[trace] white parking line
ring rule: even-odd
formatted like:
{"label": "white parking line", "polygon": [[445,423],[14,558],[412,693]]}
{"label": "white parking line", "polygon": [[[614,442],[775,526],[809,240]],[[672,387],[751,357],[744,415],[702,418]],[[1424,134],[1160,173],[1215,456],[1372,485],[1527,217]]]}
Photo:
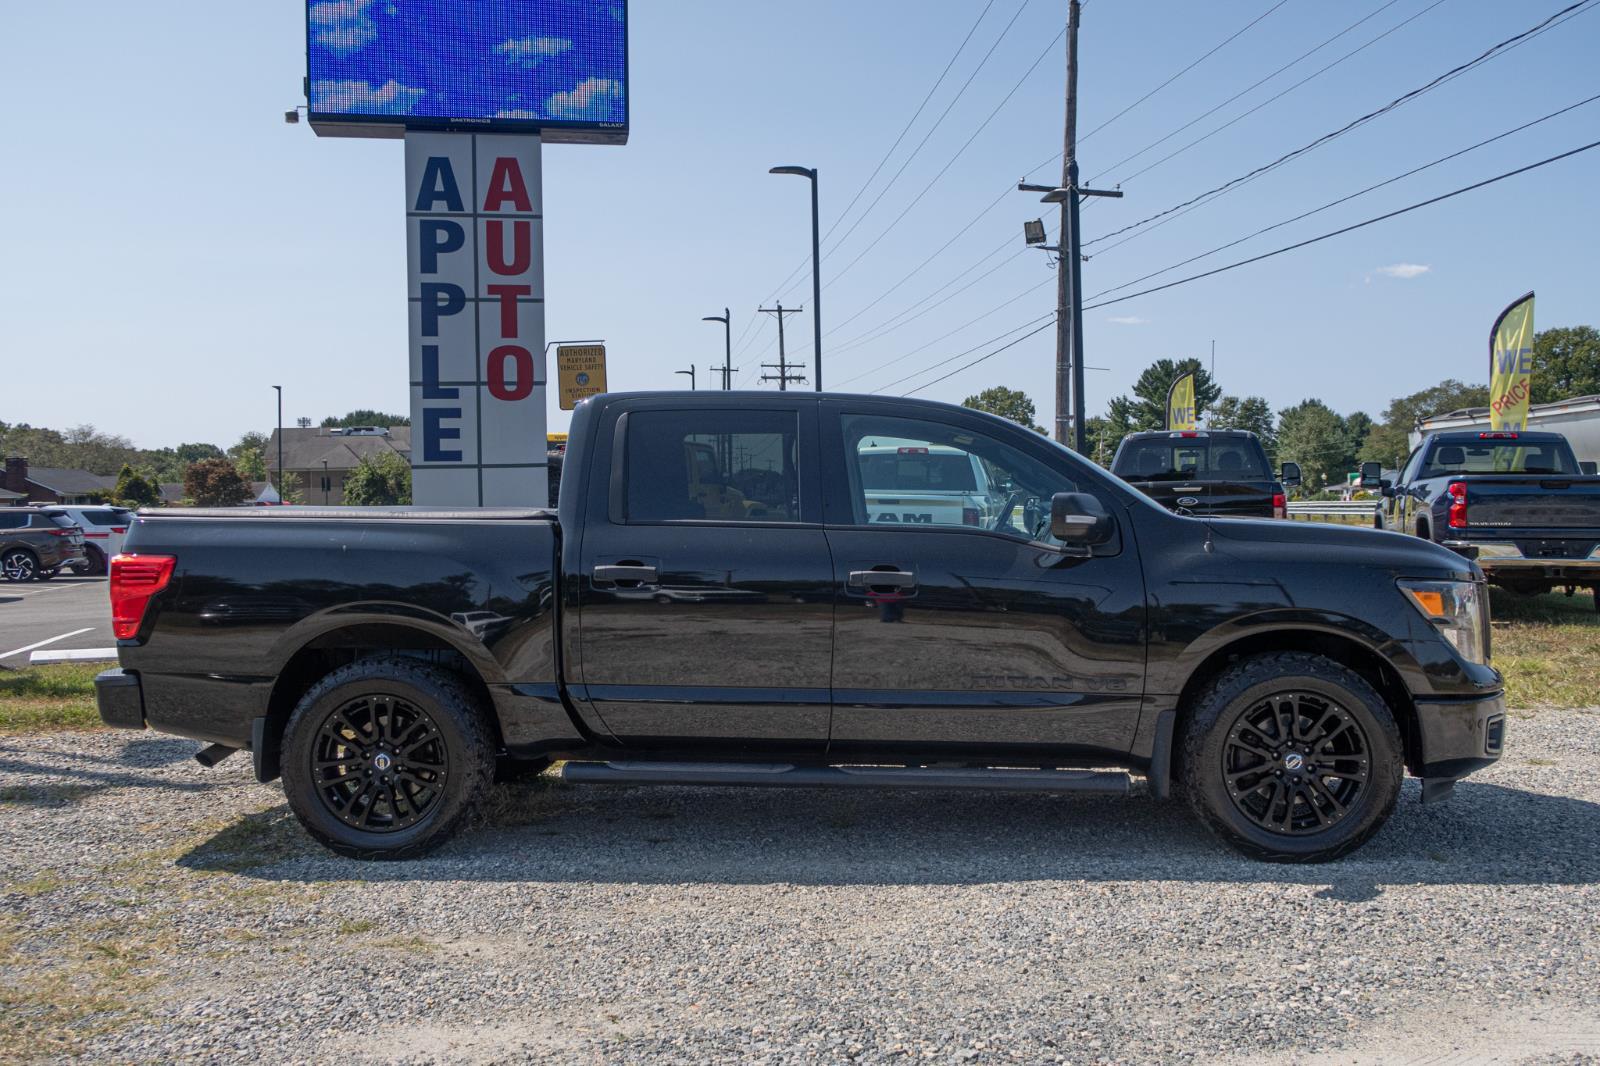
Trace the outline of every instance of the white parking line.
{"label": "white parking line", "polygon": [[86,627],[81,629],[66,633],[5,653],[0,653],[0,659],[9,658],[66,639],[92,631],[96,627]]}
{"label": "white parking line", "polygon": [[96,584],[54,584],[42,587],[22,588],[15,588],[8,585],[0,587],[0,595],[26,597],[50,592],[54,592],[92,587],[96,587]]}
{"label": "white parking line", "polygon": [[40,665],[69,662],[116,662],[118,658],[118,648],[107,648],[34,651],[30,656],[30,665]]}

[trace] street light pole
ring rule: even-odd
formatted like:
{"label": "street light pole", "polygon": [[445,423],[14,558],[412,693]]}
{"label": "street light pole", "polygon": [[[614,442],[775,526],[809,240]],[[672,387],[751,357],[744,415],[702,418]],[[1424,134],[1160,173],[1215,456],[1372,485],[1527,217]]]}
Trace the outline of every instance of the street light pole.
{"label": "street light pole", "polygon": [[723,316],[704,316],[702,320],[709,322],[719,322],[725,325],[725,356],[724,365],[720,368],[722,375],[722,389],[728,392],[731,388],[730,373],[738,368],[731,368],[731,310],[725,307]]}
{"label": "street light pole", "polygon": [[682,375],[688,375],[691,379],[691,391],[695,391],[696,387],[696,373],[695,368],[692,363],[688,369],[675,371],[675,374]]}
{"label": "street light pole", "polygon": [[284,504],[283,485],[284,478],[283,463],[283,429],[282,406],[282,385],[274,385],[277,395],[277,484],[276,489],[280,505]]}
{"label": "street light pole", "polygon": [[821,339],[822,334],[820,304],[820,229],[817,169],[798,166],[781,166],[772,168],[768,173],[801,176],[807,177],[811,183],[813,283],[814,352],[813,371],[815,390],[819,392],[823,390]]}

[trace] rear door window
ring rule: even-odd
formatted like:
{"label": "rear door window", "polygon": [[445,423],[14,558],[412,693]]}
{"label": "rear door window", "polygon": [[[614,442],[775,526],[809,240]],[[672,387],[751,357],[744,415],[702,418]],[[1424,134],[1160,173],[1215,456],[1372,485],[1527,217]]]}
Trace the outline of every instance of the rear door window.
{"label": "rear door window", "polygon": [[790,523],[800,521],[797,451],[797,417],[793,411],[631,411],[626,427],[625,522],[703,521],[748,523]]}

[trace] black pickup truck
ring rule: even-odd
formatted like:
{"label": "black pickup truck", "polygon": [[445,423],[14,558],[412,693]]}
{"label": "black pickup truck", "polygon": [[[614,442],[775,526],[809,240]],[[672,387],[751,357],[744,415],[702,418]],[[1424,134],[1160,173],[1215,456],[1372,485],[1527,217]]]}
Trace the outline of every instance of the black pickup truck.
{"label": "black pickup truck", "polygon": [[[484,797],[496,772],[561,759],[568,782],[1127,792],[1133,771],[1162,799],[1176,780],[1203,821],[1244,852],[1268,860],[1316,862],[1352,851],[1387,819],[1409,768],[1429,802],[1501,755],[1505,720],[1502,678],[1489,664],[1487,604],[1476,565],[1438,546],[1375,530],[1178,516],[1041,435],[979,412],[924,401],[794,393],[601,395],[578,406],[557,511],[291,508],[141,512],[112,571],[111,594],[121,665],[97,680],[104,721],[199,739],[205,765],[247,748],[262,782],[281,776],[290,805],[311,834],[344,855],[412,856],[448,838]],[[956,448],[981,462],[994,497],[928,524],[871,523],[862,469],[887,439],[919,456]]]}
{"label": "black pickup truck", "polygon": [[1244,430],[1174,430],[1131,433],[1120,442],[1111,466],[1112,472],[1168,509],[1193,516],[1287,518],[1286,488],[1301,482],[1300,466],[1292,462],[1284,462],[1281,475],[1276,478],[1257,435]]}
{"label": "black pickup truck", "polygon": [[1600,610],[1600,482],[1591,463],[1579,463],[1565,437],[1553,432],[1451,431],[1427,435],[1406,461],[1395,484],[1384,484],[1383,524],[1389,529],[1429,539],[1478,562],[1488,581],[1522,594],[1542,594],[1556,587],[1592,589]]}

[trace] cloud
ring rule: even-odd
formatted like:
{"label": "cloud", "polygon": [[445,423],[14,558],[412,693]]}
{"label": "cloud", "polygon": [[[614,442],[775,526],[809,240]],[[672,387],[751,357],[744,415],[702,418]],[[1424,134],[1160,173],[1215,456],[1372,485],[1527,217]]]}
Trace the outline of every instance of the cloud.
{"label": "cloud", "polygon": [[550,117],[571,120],[605,120],[610,118],[615,104],[622,100],[623,92],[621,83],[615,80],[591,77],[581,82],[570,92],[557,92],[547,99],[545,109]]}
{"label": "cloud", "polygon": [[1432,268],[1428,265],[1409,263],[1398,263],[1377,268],[1375,272],[1383,276],[1400,279],[1411,279],[1429,272]]}
{"label": "cloud", "polygon": [[340,52],[358,51],[377,39],[377,27],[366,12],[374,0],[327,0],[310,5],[307,18],[315,31],[317,43],[333,51]]}
{"label": "cloud", "polygon": [[369,82],[352,80],[312,82],[311,110],[328,113],[369,114],[409,114],[418,101],[426,94],[426,90],[407,87],[392,79],[376,89]]}
{"label": "cloud", "polygon": [[1139,316],[1129,315],[1131,316],[1111,316],[1106,320],[1112,323],[1122,325],[1141,325],[1146,324],[1148,320]]}
{"label": "cloud", "polygon": [[528,37],[519,39],[509,39],[494,47],[494,51],[507,57],[508,62],[529,69],[536,67],[545,59],[560,55],[572,49],[573,45],[571,40],[553,37]]}

